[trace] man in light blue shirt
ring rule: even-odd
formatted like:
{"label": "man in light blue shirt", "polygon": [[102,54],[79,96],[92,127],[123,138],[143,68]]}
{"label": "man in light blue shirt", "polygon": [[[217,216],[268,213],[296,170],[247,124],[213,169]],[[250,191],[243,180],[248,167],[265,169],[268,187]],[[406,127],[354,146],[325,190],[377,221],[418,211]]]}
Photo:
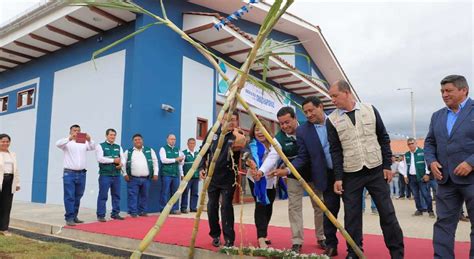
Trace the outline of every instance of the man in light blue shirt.
{"label": "man in light blue shirt", "polygon": [[333,168],[332,163],[332,161],[330,153],[328,138],[327,134],[326,121],[327,117],[324,113],[324,119],[322,124],[315,123],[314,126],[318,134],[319,139],[323,147],[328,169],[332,169]]}
{"label": "man in light blue shirt", "polygon": [[437,218],[433,230],[433,238],[434,258],[455,258],[454,249],[455,233],[463,202],[465,200],[471,223],[471,233],[470,258],[474,258],[474,216],[474,103],[469,96],[469,87],[465,78],[459,75],[450,75],[441,80],[441,91],[443,100],[446,106],[434,113],[431,119],[428,135],[425,140],[425,147],[424,152],[426,161],[430,168],[433,175],[438,181],[438,189],[436,195],[436,210]]}
{"label": "man in light blue shirt", "polygon": [[467,102],[470,98],[465,98],[465,100],[461,103],[459,105],[457,111],[453,111],[451,108],[447,107],[447,118],[446,125],[448,133],[448,136],[451,136],[451,133],[454,125],[460,114],[462,109],[463,109]]}

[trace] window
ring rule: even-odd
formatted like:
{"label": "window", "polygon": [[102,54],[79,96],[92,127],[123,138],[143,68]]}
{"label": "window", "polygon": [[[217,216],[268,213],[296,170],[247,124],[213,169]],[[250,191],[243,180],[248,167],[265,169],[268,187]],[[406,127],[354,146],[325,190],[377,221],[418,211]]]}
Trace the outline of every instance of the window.
{"label": "window", "polygon": [[0,113],[2,112],[6,112],[8,109],[8,96],[2,96],[4,97],[0,97]]}
{"label": "window", "polygon": [[201,118],[197,118],[197,126],[196,139],[199,140],[204,140],[207,134],[208,126],[208,120],[206,119]]}
{"label": "window", "polygon": [[17,108],[21,108],[26,107],[33,105],[34,101],[34,95],[35,89],[27,89],[29,90],[22,91],[17,94]]}

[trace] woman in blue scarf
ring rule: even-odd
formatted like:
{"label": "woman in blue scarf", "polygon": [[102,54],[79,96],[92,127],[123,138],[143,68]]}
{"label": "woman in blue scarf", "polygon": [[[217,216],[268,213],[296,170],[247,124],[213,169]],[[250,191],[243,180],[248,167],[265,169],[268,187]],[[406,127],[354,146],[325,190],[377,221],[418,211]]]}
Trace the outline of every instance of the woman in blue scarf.
{"label": "woman in blue scarf", "polygon": [[[248,180],[251,191],[256,203],[255,207],[254,218],[257,231],[257,236],[260,248],[265,248],[271,243],[267,238],[267,232],[269,223],[272,215],[273,205],[276,194],[276,177],[270,177],[261,175],[261,172],[258,172],[258,168],[262,165],[269,151],[271,144],[266,139],[264,135],[254,123],[251,128],[249,135],[250,135],[250,141],[248,145],[248,151],[250,154],[246,162],[249,168],[247,175]],[[268,123],[262,122],[262,123],[269,133],[270,132]]]}

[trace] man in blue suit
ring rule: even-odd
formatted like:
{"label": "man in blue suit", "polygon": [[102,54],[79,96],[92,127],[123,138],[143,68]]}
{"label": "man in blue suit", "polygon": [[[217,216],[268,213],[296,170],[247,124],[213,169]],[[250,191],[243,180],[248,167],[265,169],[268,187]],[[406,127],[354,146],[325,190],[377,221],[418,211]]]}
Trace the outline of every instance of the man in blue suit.
{"label": "man in blue suit", "polygon": [[[315,96],[309,96],[302,103],[303,110],[307,119],[307,122],[299,126],[296,131],[296,138],[298,149],[297,157],[291,161],[295,168],[301,173],[305,172],[306,168],[310,167],[310,176],[311,182],[309,183],[316,195],[323,200],[323,192],[325,192],[328,186],[328,171],[332,169],[332,165],[326,127],[325,123],[326,119],[322,102]],[[337,255],[337,245],[336,230],[333,231],[328,238],[332,245],[329,252],[326,242],[326,224],[323,224],[323,211],[312,201],[314,212],[314,217],[317,240],[320,247],[326,250],[325,253],[333,256]],[[337,200],[330,203],[334,208],[332,211],[336,216],[339,209],[339,200],[337,196]],[[277,175],[281,176],[289,174],[289,170],[286,169],[282,170],[277,170]]]}
{"label": "man in blue suit", "polygon": [[474,101],[468,97],[469,87],[465,78],[459,75],[451,75],[444,78],[441,82],[441,91],[443,100],[447,106],[435,112],[432,116],[428,134],[425,140],[425,159],[438,183],[438,190],[436,196],[436,207],[437,219],[434,225],[433,241],[435,258],[454,258],[454,239],[459,217],[459,212],[464,201],[466,201],[466,206],[471,220],[471,235],[470,258],[474,258],[474,181]]}

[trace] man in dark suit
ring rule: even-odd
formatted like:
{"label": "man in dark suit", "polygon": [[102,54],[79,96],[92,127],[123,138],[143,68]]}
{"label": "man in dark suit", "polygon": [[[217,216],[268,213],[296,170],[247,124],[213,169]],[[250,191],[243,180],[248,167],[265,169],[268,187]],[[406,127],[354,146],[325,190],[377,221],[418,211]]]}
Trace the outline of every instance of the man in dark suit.
{"label": "man in dark suit", "polygon": [[435,258],[454,258],[454,239],[459,217],[459,212],[464,201],[466,201],[466,206],[471,220],[471,237],[470,258],[474,258],[474,216],[474,128],[474,101],[468,97],[469,87],[465,78],[459,75],[451,75],[444,78],[441,82],[441,91],[443,100],[447,106],[437,111],[432,116],[428,134],[425,140],[425,154],[426,162],[430,165],[431,171],[439,183],[436,198],[436,205],[437,219],[434,225],[433,240]]}
{"label": "man in dark suit", "polygon": [[[309,183],[316,195],[322,200],[325,192],[328,186],[328,170],[332,169],[331,157],[329,151],[329,145],[326,127],[326,116],[322,102],[316,96],[312,96],[305,99],[302,104],[303,110],[307,119],[307,122],[298,127],[296,131],[296,138],[298,149],[297,157],[291,161],[294,166],[299,172],[303,172],[310,166],[311,182]],[[323,224],[323,211],[312,201],[314,212],[314,217],[317,241],[320,247],[326,250],[325,253],[332,256],[337,255],[337,245],[336,230],[329,234],[328,240],[331,240],[331,251],[327,249],[325,232],[326,224]],[[331,202],[331,206],[335,208],[332,211],[336,216],[339,208],[339,199]],[[279,176],[286,175],[290,173],[288,169],[277,170]]]}

